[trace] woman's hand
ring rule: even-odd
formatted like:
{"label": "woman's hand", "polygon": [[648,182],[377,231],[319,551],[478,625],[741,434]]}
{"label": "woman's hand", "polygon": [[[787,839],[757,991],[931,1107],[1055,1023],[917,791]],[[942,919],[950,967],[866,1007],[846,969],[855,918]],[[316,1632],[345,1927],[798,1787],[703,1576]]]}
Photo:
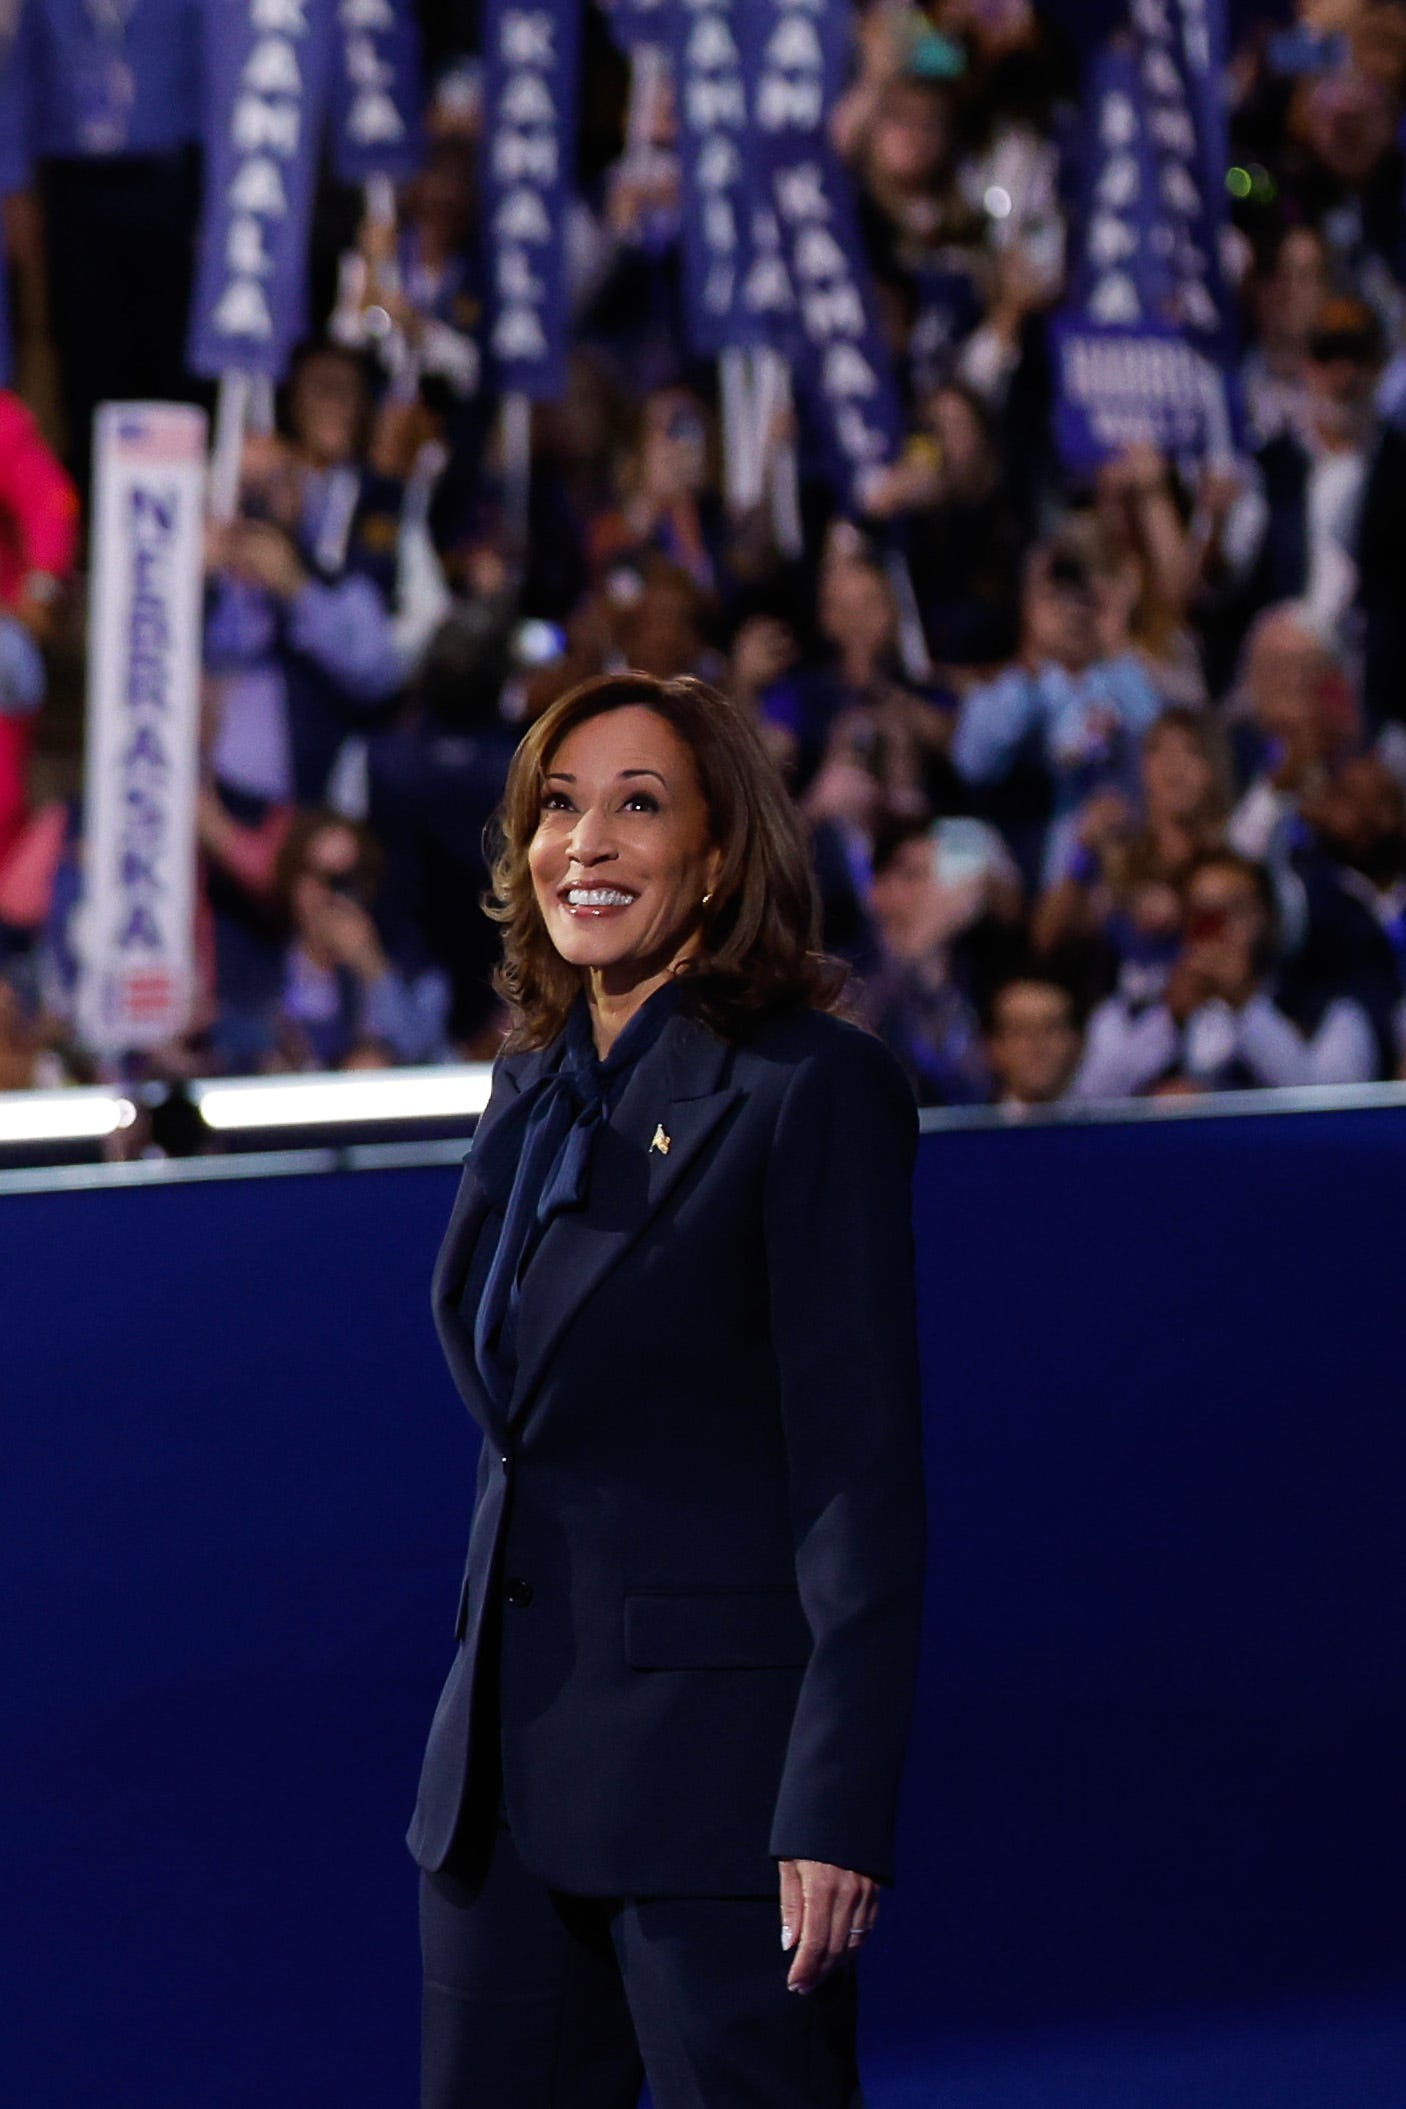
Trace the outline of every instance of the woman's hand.
{"label": "woman's hand", "polygon": [[779,1864],[782,1949],[796,1951],[787,1980],[787,1989],[805,1995],[814,1990],[834,1969],[857,1952],[877,1918],[879,1885],[872,1877],[815,1860],[782,1860]]}
{"label": "woman's hand", "polygon": [[371,916],[360,903],[342,894],[327,892],[312,921],[312,935],[336,963],[349,969],[365,984],[370,985],[380,980],[388,971],[389,963]]}
{"label": "woman's hand", "polygon": [[739,701],[754,704],[763,691],[784,676],[800,658],[800,647],[790,626],[779,618],[762,615],[749,618],[738,630],[733,646],[730,671],[731,684]]}

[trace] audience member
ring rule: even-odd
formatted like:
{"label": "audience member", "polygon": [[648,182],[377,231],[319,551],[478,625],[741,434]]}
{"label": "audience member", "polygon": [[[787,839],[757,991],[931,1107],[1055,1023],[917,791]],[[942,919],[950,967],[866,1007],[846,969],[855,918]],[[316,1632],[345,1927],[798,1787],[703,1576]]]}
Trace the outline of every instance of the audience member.
{"label": "audience member", "polygon": [[1252,337],[1241,366],[1241,380],[1246,412],[1256,445],[1262,447],[1286,433],[1301,435],[1309,429],[1308,353],[1313,327],[1331,292],[1331,263],[1325,238],[1313,225],[1288,224],[1277,228],[1256,259],[1244,290]]}
{"label": "audience member", "polygon": [[[1099,632],[1099,602],[1089,567],[1079,549],[1057,542],[1038,546],[1028,560],[1022,602],[1021,652],[1016,662],[994,680],[971,687],[963,699],[952,739],[951,757],[959,774],[973,787],[1005,787],[1022,775],[1021,796],[989,802],[991,815],[1005,823],[1027,881],[1055,879],[1067,859],[1079,806],[1098,788],[1133,789],[1137,742],[1159,712],[1160,699],[1139,659],[1128,648],[1103,657]],[[1031,816],[1031,775],[1034,779],[1034,812]]]}
{"label": "audience member", "polygon": [[1302,804],[1322,791],[1337,757],[1349,748],[1356,732],[1351,694],[1338,661],[1311,624],[1301,603],[1289,603],[1265,611],[1252,626],[1246,648],[1240,689],[1231,706],[1234,728],[1242,734],[1242,793],[1228,823],[1230,845],[1249,858],[1282,864],[1293,842]]}
{"label": "audience member", "polygon": [[1219,729],[1206,713],[1177,705],[1161,714],[1143,737],[1139,766],[1140,806],[1132,805],[1114,789],[1095,793],[1077,815],[1071,851],[1063,875],[1043,892],[1032,917],[1032,938],[1038,955],[1063,958],[1091,989],[1112,978],[1125,994],[1141,1002],[1159,992],[1177,948],[1181,922],[1179,890],[1192,862],[1223,839],[1230,767]]}
{"label": "audience member", "polygon": [[986,1062],[992,1080],[994,1103],[1011,1112],[1055,1104],[1066,1097],[1080,1061],[1082,1042],[1074,998],[1066,987],[1033,971],[1001,984],[990,1001],[985,1041]]}
{"label": "audience member", "polygon": [[987,1097],[988,1083],[976,1011],[969,992],[972,948],[979,950],[986,923],[1005,919],[1018,892],[1007,857],[961,857],[956,871],[943,872],[938,831],[912,821],[895,824],[876,841],[867,905],[877,940],[862,994],[864,1015],[907,1069],[920,1104],[975,1104]]}
{"label": "audience member", "polygon": [[1379,420],[1374,402],[1383,359],[1382,328],[1371,306],[1363,299],[1335,296],[1319,309],[1308,337],[1303,418],[1294,429],[1284,428],[1258,451],[1258,481],[1239,501],[1226,528],[1226,550],[1245,573],[1245,604],[1251,611],[1292,599],[1301,602],[1306,618],[1320,636],[1362,650],[1364,703],[1374,727],[1401,717],[1406,666],[1406,623],[1399,586],[1399,555],[1406,532],[1406,435]]}
{"label": "audience member", "polygon": [[379,846],[366,828],[325,811],[298,814],[278,858],[274,895],[288,926],[281,985],[276,1000],[259,1017],[219,1023],[227,1034],[232,1023],[243,1035],[247,1066],[269,1069],[336,1069],[344,1066],[437,1060],[445,1054],[443,1025],[449,995],[443,975],[432,969],[410,981],[390,962],[370,912],[384,861]]}
{"label": "audience member", "polygon": [[1379,1052],[1371,1020],[1352,996],[1319,994],[1294,1002],[1275,979],[1279,959],[1277,899],[1268,871],[1231,851],[1211,851],[1193,866],[1183,887],[1184,937],[1160,999],[1140,1007],[1121,994],[1106,999],[1090,1019],[1086,1053],[1074,1085],[1076,1096],[1097,1100],[1131,1096],[1171,1087],[1211,1090],[1365,1082],[1379,1073]]}

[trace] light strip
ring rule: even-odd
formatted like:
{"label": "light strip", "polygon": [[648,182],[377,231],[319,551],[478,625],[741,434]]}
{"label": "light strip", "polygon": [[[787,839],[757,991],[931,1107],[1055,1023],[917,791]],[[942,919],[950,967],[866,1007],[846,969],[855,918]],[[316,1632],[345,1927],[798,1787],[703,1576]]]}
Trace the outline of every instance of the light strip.
{"label": "light strip", "polygon": [[131,1100],[101,1088],[51,1091],[26,1091],[0,1094],[0,1144],[63,1142],[102,1138],[133,1123],[137,1111]]}
{"label": "light strip", "polygon": [[491,1084],[491,1065],[477,1064],[417,1071],[404,1069],[229,1082],[212,1080],[192,1086],[192,1096],[206,1125],[220,1131],[393,1121],[420,1121],[475,1116],[487,1105]]}

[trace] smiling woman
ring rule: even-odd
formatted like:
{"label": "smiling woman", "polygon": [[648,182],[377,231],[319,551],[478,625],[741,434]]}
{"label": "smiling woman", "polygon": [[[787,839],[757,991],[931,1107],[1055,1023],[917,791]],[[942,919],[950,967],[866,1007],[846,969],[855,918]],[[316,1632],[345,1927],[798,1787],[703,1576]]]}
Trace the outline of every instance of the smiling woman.
{"label": "smiling woman", "polygon": [[517,750],[501,812],[491,909],[505,929],[501,987],[516,1009],[437,1263],[432,1302],[447,1362],[485,1438],[457,1628],[460,1646],[431,1727],[409,1844],[423,1872],[424,2108],[634,2108],[645,2077],[657,2109],[757,2100],[781,2109],[848,2109],[857,2098],[854,1956],[871,1930],[891,1864],[894,1806],[916,1665],[924,1529],[909,1185],[918,1128],[909,1086],[886,1048],[832,1011],[843,971],[817,950],[817,907],[805,841],[779,775],[749,717],[696,682],[627,674],[586,684],[547,711]]}
{"label": "smiling woman", "polygon": [[559,956],[583,973],[596,1025],[596,1048],[604,1055],[619,1029],[622,1010],[630,1014],[696,951],[721,868],[721,853],[712,842],[708,814],[688,749],[668,722],[643,705],[625,705],[580,722],[564,736],[544,777],[539,823],[529,846],[529,865],[538,911]]}
{"label": "smiling woman", "polygon": [[[563,697],[531,729],[515,755],[500,817],[488,913],[505,926],[504,959],[497,983],[517,1014],[509,1050],[543,1046],[559,1032],[587,974],[601,1053],[635,1008],[672,973],[688,977],[695,1013],[724,1031],[788,1002],[831,1007],[844,981],[844,968],[821,954],[809,850],[796,810],[751,721],[736,705],[694,680],[627,675],[600,676]],[[588,898],[604,886],[621,900]]]}

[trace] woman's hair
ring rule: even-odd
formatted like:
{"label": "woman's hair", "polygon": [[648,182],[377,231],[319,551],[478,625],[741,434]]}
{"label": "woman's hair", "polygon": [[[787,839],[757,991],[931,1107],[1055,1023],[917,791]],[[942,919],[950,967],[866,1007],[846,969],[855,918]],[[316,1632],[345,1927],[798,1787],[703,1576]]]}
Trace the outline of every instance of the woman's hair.
{"label": "woman's hair", "polygon": [[502,804],[487,833],[492,885],[482,906],[504,928],[503,959],[493,984],[515,1014],[508,1045],[515,1050],[545,1046],[560,1030],[581,985],[578,971],[559,955],[542,920],[529,867],[529,849],[540,819],[544,779],[566,734],[592,718],[623,707],[645,707],[667,723],[690,752],[722,869],[702,916],[701,942],[677,971],[688,981],[691,1012],[728,1038],[767,1012],[794,1005],[836,1009],[847,969],[819,949],[819,904],[805,829],[755,725],[733,702],[692,678],[663,679],[628,671],[589,679],[555,701],[531,727],[514,755]]}

